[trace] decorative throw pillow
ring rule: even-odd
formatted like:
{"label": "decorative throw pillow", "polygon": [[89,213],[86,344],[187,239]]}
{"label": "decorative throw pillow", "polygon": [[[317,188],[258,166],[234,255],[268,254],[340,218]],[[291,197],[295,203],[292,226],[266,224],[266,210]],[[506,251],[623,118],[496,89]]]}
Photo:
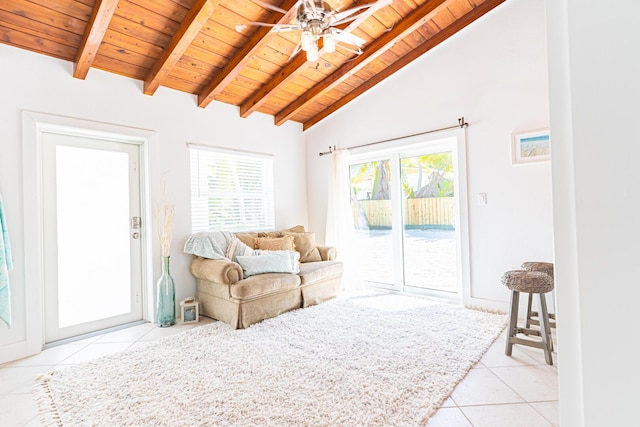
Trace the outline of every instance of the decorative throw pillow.
{"label": "decorative throw pillow", "polygon": [[304,233],[305,231],[304,226],[302,225],[297,225],[290,228],[281,230],[279,231],[269,231],[259,232],[257,237],[272,237],[270,238],[278,237],[282,237],[282,236],[291,232],[294,233]]}
{"label": "decorative throw pillow", "polygon": [[267,254],[279,253],[284,252],[289,256],[291,265],[292,273],[296,274],[300,272],[300,268],[299,264],[300,258],[300,253],[296,251],[279,251],[259,250],[255,250],[253,255],[257,256],[261,256]]}
{"label": "decorative throw pillow", "polygon": [[258,237],[254,239],[255,245],[253,246],[257,249],[265,250],[282,251],[294,251],[295,249],[293,236],[284,236],[282,237]]}
{"label": "decorative throw pillow", "polygon": [[255,244],[254,239],[259,236],[259,233],[255,232],[246,232],[244,233],[234,233],[235,237],[251,248],[255,249],[257,248],[253,245]]}
{"label": "decorative throw pillow", "polygon": [[234,262],[237,262],[237,256],[250,256],[254,255],[254,250],[248,246],[235,236],[230,242],[225,252],[225,257],[229,259]]}
{"label": "decorative throw pillow", "polygon": [[237,259],[243,270],[244,276],[246,278],[254,275],[268,273],[293,273],[291,262],[291,257],[285,250],[257,256],[238,256]]}
{"label": "decorative throw pillow", "polygon": [[282,237],[283,235],[284,234],[280,231],[271,231],[269,232],[259,232],[257,237],[267,237],[271,238]]}
{"label": "decorative throw pillow", "polygon": [[322,258],[316,244],[314,232],[306,232],[302,233],[284,232],[284,236],[292,236],[294,240],[295,250],[300,253],[300,262],[311,262],[322,261]]}

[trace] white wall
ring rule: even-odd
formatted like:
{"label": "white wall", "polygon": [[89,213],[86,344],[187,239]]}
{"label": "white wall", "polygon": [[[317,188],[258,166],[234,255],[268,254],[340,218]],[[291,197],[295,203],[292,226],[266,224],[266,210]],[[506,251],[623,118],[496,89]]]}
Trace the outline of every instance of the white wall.
{"label": "white wall", "polygon": [[558,336],[562,346],[559,372],[560,398],[560,424],[568,426],[620,426],[637,424],[638,382],[640,375],[637,352],[637,307],[640,296],[636,266],[640,257],[640,170],[638,163],[640,148],[637,125],[640,95],[640,26],[636,23],[640,12],[640,3],[630,0],[617,2],[604,13],[600,2],[579,0],[548,0],[551,125],[557,150],[553,164],[554,214],[556,226],[556,256],[558,292]]}
{"label": "white wall", "polygon": [[[92,69],[84,81],[72,78],[72,63],[51,58],[0,44],[0,192],[3,198],[12,242],[15,268],[10,274],[13,297],[13,325],[11,329],[0,323],[0,354],[2,347],[25,339],[26,304],[24,291],[25,270],[32,268],[33,254],[24,253],[24,228],[35,224],[24,224],[23,200],[21,110],[28,110],[156,131],[158,147],[151,147],[151,170],[156,178],[166,173],[169,201],[176,206],[173,234],[171,269],[176,282],[176,300],[195,294],[195,281],[188,271],[190,256],[182,255],[182,247],[190,232],[190,209],[189,160],[186,142],[192,142],[259,152],[274,155],[276,211],[276,226],[282,228],[298,224],[307,225],[305,154],[302,130],[299,124],[289,123],[279,127],[274,126],[272,117],[256,113],[247,119],[240,118],[236,107],[214,102],[205,109],[197,108],[195,96],[160,87],[153,97],[142,94],[142,82]],[[159,248],[156,240],[154,244],[154,283],[160,272]],[[151,201],[160,199],[158,179],[151,182]]]}
{"label": "white wall", "polygon": [[[319,157],[318,152],[327,150],[328,146],[347,147],[412,134],[456,124],[458,117],[464,116],[470,125],[467,131],[467,148],[470,231],[471,291],[474,304],[507,310],[508,293],[500,283],[500,275],[525,261],[553,261],[553,230],[550,162],[515,166],[511,162],[510,132],[548,127],[548,103],[545,13],[543,0],[512,0],[501,5],[456,35],[306,132],[308,177],[325,177],[329,169],[330,157]],[[308,179],[310,228],[321,232],[325,223],[326,179]],[[477,196],[480,192],[488,194],[488,205],[478,206]]]}

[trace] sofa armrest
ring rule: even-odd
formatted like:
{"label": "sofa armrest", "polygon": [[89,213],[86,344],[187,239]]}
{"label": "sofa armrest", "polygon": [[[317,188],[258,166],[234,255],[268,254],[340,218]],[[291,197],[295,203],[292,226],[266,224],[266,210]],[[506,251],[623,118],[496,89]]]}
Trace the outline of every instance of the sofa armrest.
{"label": "sofa armrest", "polygon": [[323,261],[328,261],[335,260],[337,256],[337,251],[335,247],[329,246],[317,246],[317,248]]}
{"label": "sofa armrest", "polygon": [[199,279],[203,279],[216,283],[231,285],[243,279],[243,271],[240,265],[229,260],[213,260],[200,257],[196,257],[191,263],[190,268],[192,275]]}

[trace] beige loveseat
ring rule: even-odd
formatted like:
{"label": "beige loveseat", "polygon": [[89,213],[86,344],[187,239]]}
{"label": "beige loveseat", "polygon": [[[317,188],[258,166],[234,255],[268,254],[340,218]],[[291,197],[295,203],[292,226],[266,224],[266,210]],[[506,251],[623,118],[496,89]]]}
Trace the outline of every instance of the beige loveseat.
{"label": "beige loveseat", "polygon": [[303,227],[297,226],[290,229],[270,232],[236,233],[232,235],[251,248],[257,249],[257,239],[275,241],[282,236],[291,236],[297,244],[295,250],[300,252],[299,273],[262,273],[245,278],[241,265],[229,259],[209,259],[195,255],[190,267],[191,272],[196,279],[197,291],[201,314],[224,322],[236,329],[241,329],[263,320],[297,308],[302,308],[321,303],[338,295],[342,289],[343,264],[336,260],[336,248],[315,245],[315,236],[311,233],[305,232]]}

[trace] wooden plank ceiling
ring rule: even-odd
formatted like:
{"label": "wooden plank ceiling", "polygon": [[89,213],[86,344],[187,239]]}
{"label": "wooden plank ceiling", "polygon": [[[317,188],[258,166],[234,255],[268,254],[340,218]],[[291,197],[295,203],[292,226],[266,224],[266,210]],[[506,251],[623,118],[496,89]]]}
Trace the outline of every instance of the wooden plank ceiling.
{"label": "wooden plank ceiling", "polygon": [[[273,116],[275,124],[279,125],[289,120],[302,123],[305,130],[312,126],[499,5],[505,0],[390,0],[362,10],[355,20],[336,26],[365,40],[361,55],[342,48],[330,54],[321,50],[319,61],[307,61],[304,51],[292,56],[300,40],[300,31],[276,32],[265,26],[247,25],[250,21],[286,25],[295,19],[298,0],[60,0],[0,0],[0,39],[3,43],[73,62],[73,76],[80,79],[91,78],[90,68],[96,68],[143,81],[143,93],[152,96],[160,85],[194,95],[199,107],[206,108],[213,100],[238,106],[240,115],[244,118],[257,111]],[[374,0],[327,0],[328,7],[339,11],[370,3]],[[264,2],[284,10],[265,7]]]}

